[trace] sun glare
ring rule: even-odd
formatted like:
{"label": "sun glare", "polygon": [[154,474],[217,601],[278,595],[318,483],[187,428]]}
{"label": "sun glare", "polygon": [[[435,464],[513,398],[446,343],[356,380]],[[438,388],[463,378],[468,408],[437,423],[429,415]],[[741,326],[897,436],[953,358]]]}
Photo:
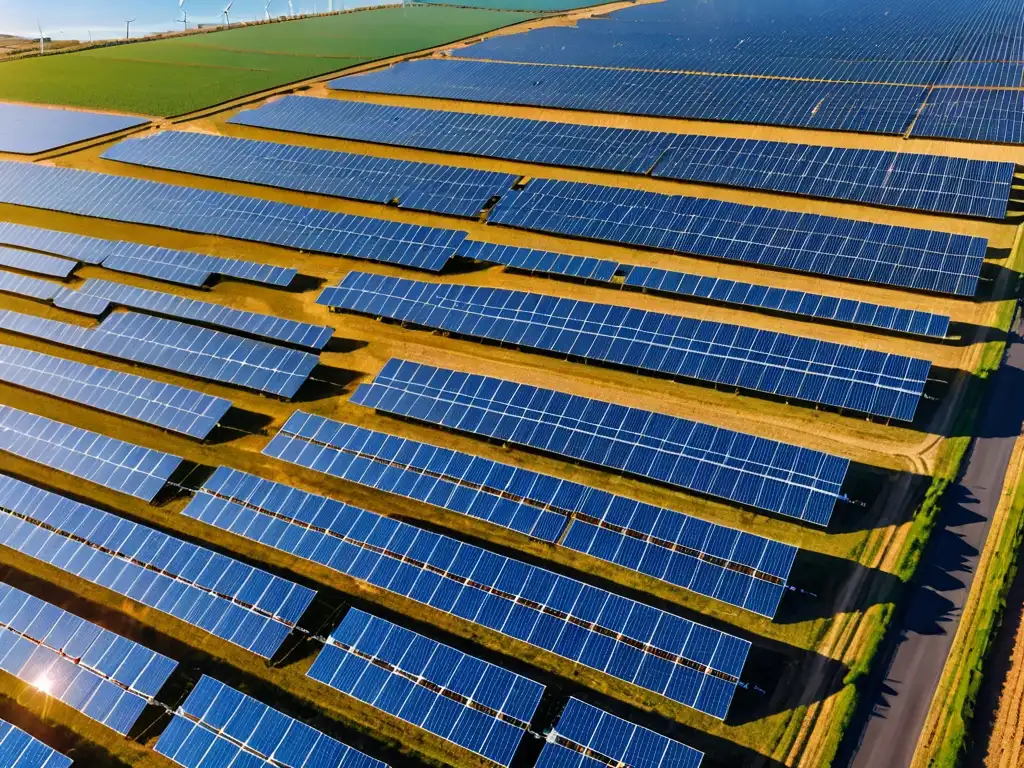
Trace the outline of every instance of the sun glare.
{"label": "sun glare", "polygon": [[53,682],[47,675],[41,675],[34,683],[34,687],[43,692],[49,694],[52,692]]}

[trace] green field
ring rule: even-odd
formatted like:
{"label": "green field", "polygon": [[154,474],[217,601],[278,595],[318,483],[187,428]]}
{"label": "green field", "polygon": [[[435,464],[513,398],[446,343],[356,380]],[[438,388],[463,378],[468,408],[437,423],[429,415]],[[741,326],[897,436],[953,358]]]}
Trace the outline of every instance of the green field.
{"label": "green field", "polygon": [[155,41],[93,49],[75,53],[24,59],[0,64],[0,99],[95,108],[159,116],[179,115],[273,87],[336,71],[367,61],[402,54],[450,42],[530,19],[531,14],[489,10],[425,6],[379,9],[283,22]]}

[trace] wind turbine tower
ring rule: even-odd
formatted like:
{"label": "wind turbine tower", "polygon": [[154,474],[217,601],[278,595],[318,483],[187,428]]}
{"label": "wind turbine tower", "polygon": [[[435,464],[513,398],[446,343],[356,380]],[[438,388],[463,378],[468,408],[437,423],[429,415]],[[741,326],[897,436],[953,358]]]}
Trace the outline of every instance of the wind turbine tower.
{"label": "wind turbine tower", "polygon": [[225,21],[225,26],[230,26],[230,19],[229,14],[230,10],[233,5],[233,0],[230,0],[223,10],[223,14]]}
{"label": "wind turbine tower", "polygon": [[271,0],[265,0],[265,21],[269,21],[271,18],[269,11],[270,3],[271,5]]}
{"label": "wind turbine tower", "polygon": [[39,32],[40,55],[43,55],[45,53],[44,42],[44,38],[40,23],[37,19],[37,28]]}
{"label": "wind turbine tower", "polygon": [[179,9],[183,15],[183,19],[179,21],[184,24],[185,31],[187,29],[187,11],[184,6],[186,0],[179,0]]}
{"label": "wind turbine tower", "polygon": [[130,24],[136,21],[136,18],[126,19],[125,18],[126,26],[126,40],[130,39]]}

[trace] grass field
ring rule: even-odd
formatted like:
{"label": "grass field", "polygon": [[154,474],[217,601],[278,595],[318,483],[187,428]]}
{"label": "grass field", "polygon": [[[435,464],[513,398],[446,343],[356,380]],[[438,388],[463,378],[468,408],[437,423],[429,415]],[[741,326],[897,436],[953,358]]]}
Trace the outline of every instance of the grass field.
{"label": "grass field", "polygon": [[0,63],[0,99],[84,107],[157,116],[179,115],[256,92],[350,67],[364,62],[429,48],[530,19],[532,14],[499,11],[417,5],[404,8],[393,7],[240,28],[216,32]]}

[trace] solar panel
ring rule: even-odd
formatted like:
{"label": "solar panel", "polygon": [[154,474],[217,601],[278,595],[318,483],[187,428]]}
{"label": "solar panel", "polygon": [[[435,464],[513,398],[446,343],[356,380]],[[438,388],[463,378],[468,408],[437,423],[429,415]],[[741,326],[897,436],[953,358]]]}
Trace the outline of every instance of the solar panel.
{"label": "solar panel", "polygon": [[0,474],[0,543],[180,620],[266,658],[271,658],[291,631],[315,595],[314,591],[220,554]]}
{"label": "solar panel", "polygon": [[618,262],[593,258],[573,256],[566,254],[522,247],[500,245],[478,241],[466,241],[460,249],[458,255],[466,258],[484,262],[499,264],[522,271],[539,273],[558,274],[578,279],[610,282],[615,276],[620,266]]}
{"label": "solar panel", "polygon": [[945,339],[950,323],[950,316],[918,310],[912,310],[789,289],[776,288],[720,278],[639,266],[623,265],[626,276],[623,284],[629,287],[640,288],[677,296],[701,298],[723,303],[760,308],[782,313],[902,333]]}
{"label": "solar panel", "polygon": [[444,369],[392,358],[370,384],[361,384],[350,399],[352,403],[461,431],[537,449],[821,525],[827,525],[836,500],[846,498],[840,493],[849,465],[848,459],[685,419],[498,379]]}
{"label": "solar panel", "polygon": [[315,729],[276,710],[204,674],[177,711],[153,749],[185,768],[202,768],[214,765],[236,768],[271,768],[278,766],[317,768],[387,768],[386,764],[371,758]]}
{"label": "solar panel", "polygon": [[146,501],[152,501],[181,463],[181,457],[132,444],[0,404],[0,450]]}
{"label": "solar panel", "polygon": [[[572,549],[771,618],[776,614],[797,550],[791,546],[551,476],[424,443],[366,429],[301,412],[294,412],[263,453],[379,490],[415,499]],[[207,486],[230,486],[232,470],[221,466]]]}
{"label": "solar panel", "polygon": [[23,296],[29,298],[45,301],[51,300],[66,289],[57,282],[35,278],[28,276],[0,270],[0,292]]}
{"label": "solar panel", "polygon": [[[11,586],[0,583],[0,668],[57,700],[123,735],[129,732],[150,700],[157,694],[177,665],[174,661]],[[72,761],[65,759],[53,761],[53,765],[67,765]],[[0,745],[0,757],[4,753],[7,743],[6,737]]]}
{"label": "solar panel", "polygon": [[227,122],[283,131],[551,165],[646,174],[691,181],[931,211],[1001,219],[1005,216],[1014,169],[1014,164],[912,153],[826,147],[795,143],[680,134],[545,121],[499,115],[478,114],[289,95],[236,115]]}
{"label": "solar panel", "polygon": [[656,72],[619,69],[470,61],[445,58],[422,58],[367,73],[344,76],[328,83],[333,90],[380,93],[625,114],[762,124],[900,135],[906,131],[928,90],[924,87],[865,83],[849,83]]}
{"label": "solar panel", "polygon": [[570,698],[557,723],[548,735],[544,746],[535,768],[601,768],[605,766],[618,766],[622,768],[699,768],[704,754],[679,742],[617,717],[575,698]]}
{"label": "solar panel", "polygon": [[988,241],[984,238],[864,222],[806,213],[781,211],[719,201],[574,182],[540,179],[531,181],[524,189],[501,199],[488,218],[490,223],[721,259],[883,285],[968,296],[974,296]]}
{"label": "solar panel", "polygon": [[11,768],[67,768],[73,761],[6,721],[0,720],[0,763]]}
{"label": "solar panel", "polygon": [[317,149],[292,145],[189,132],[163,132],[146,138],[123,141],[107,150],[103,158],[137,165],[337,197],[386,204],[396,200],[401,207],[468,217],[477,217],[492,197],[505,193],[519,179],[516,175]]}
{"label": "solar panel", "polygon": [[148,123],[148,119],[130,116],[75,109],[7,103],[0,103],[0,152],[9,152],[19,154],[35,154],[106,135]]}
{"label": "solar panel", "polygon": [[989,143],[1024,144],[1024,90],[952,87],[932,89],[910,133],[915,138],[946,138]]}
{"label": "solar panel", "polygon": [[76,262],[10,247],[0,247],[0,266],[16,269],[26,272],[60,278],[66,278],[79,266]]}
{"label": "solar panel", "polygon": [[749,650],[749,642],[543,569],[389,518],[244,473],[217,478],[232,480],[229,486],[202,489],[184,511],[187,516],[307,560],[607,674],[719,718],[725,717]]}
{"label": "solar panel", "polygon": [[179,322],[130,312],[111,314],[97,326],[89,328],[10,311],[0,311],[0,329],[33,337],[119,359],[132,361],[205,379],[227,383],[290,399],[297,392],[320,360],[317,355]]}
{"label": "solar panel", "polygon": [[241,260],[120,241],[107,240],[6,222],[0,222],[0,242],[55,254],[90,264],[102,264],[106,268],[181,284],[199,286],[204,284],[213,274],[272,285],[286,287],[294,278],[297,270]]}
{"label": "solar panel", "polygon": [[539,294],[465,285],[429,283],[351,271],[338,286],[324,289],[317,301],[327,306],[460,334],[629,368],[719,384],[912,422],[932,364],[928,361],[760,329]]}
{"label": "solar panel", "polygon": [[203,440],[231,407],[231,401],[185,388],[8,345],[0,345],[0,381],[51,395]]}
{"label": "solar panel", "polygon": [[58,306],[75,311],[78,302],[85,301],[87,310],[92,300],[97,300],[102,309],[98,312],[88,310],[87,314],[100,314],[111,305],[154,312],[158,314],[242,332],[247,335],[318,350],[324,347],[333,333],[333,327],[305,323],[269,315],[239,310],[214,303],[190,299],[159,291],[138,288],[100,279],[88,279],[75,291],[67,291],[56,302]]}
{"label": "solar panel", "polygon": [[545,686],[362,611],[350,609],[328,640],[311,667],[308,676],[391,715],[504,766],[509,766],[543,695]]}
{"label": "solar panel", "polygon": [[285,204],[237,195],[68,168],[0,161],[0,201],[10,204],[238,239],[321,253],[380,261],[439,272],[466,236],[464,232],[420,226]]}

